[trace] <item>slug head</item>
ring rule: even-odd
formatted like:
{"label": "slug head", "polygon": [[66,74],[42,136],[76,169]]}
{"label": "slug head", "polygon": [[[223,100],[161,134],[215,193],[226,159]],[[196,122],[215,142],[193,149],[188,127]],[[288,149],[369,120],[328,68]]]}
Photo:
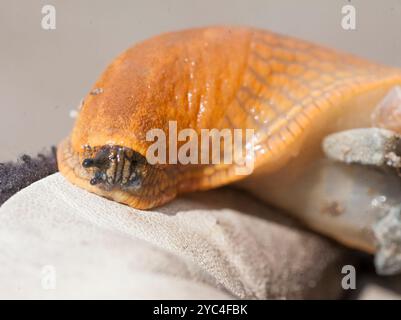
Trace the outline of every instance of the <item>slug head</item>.
{"label": "slug head", "polygon": [[134,191],[138,189],[142,186],[142,182],[144,175],[146,163],[146,159],[138,153],[129,148],[116,145],[106,145],[92,152],[93,156],[84,159],[82,163],[82,167],[90,171],[92,175],[90,182],[91,185],[96,185],[101,188],[109,191],[117,187],[123,190],[130,191]]}
{"label": "slug head", "polygon": [[70,142],[69,137],[61,142],[57,151],[58,166],[61,173],[72,183],[88,191],[118,202],[123,203],[135,208],[142,209],[146,209],[158,206],[172,200],[177,195],[177,181],[175,178],[177,174],[174,167],[167,166],[167,167],[149,164],[144,156],[133,148],[119,145],[110,144],[106,144],[98,146],[82,145],[78,150],[74,150]]}

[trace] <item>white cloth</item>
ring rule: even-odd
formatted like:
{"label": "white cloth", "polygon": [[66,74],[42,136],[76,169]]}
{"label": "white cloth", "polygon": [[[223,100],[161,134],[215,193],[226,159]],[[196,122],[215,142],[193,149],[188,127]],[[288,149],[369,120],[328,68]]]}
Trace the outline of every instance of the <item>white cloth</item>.
{"label": "white cloth", "polygon": [[[231,298],[309,298],[314,297],[335,298],[340,290],[340,260],[344,257],[342,249],[328,240],[299,228],[292,221],[239,191],[227,188],[188,195],[160,208],[149,211],[137,210],[87,192],[70,184],[60,174],[56,173],[31,185],[10,198],[0,209],[0,298],[158,298],[174,299]],[[328,279],[335,281],[332,286]]]}

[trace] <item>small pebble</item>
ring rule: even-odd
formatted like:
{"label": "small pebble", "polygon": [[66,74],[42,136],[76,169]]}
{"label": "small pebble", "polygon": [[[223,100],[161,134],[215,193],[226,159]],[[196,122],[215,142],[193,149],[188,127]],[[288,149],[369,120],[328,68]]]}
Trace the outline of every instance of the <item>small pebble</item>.
{"label": "small pebble", "polygon": [[101,88],[97,88],[93,89],[90,93],[92,95],[97,95],[103,93],[103,89]]}

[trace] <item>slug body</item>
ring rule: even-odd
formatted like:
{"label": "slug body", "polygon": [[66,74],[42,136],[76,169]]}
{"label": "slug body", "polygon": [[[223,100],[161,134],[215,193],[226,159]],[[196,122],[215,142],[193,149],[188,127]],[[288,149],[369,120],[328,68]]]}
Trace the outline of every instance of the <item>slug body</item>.
{"label": "slug body", "polygon": [[[133,46],[117,58],[106,70],[85,99],[72,133],[58,147],[58,160],[60,172],[73,183],[90,191],[137,208],[146,209],[166,203],[181,193],[212,188],[242,179],[241,187],[260,190],[261,181],[266,182],[269,189],[263,189],[268,200],[279,206],[274,195],[269,199],[269,191],[277,181],[295,181],[307,164],[323,156],[320,145],[324,136],[333,132],[351,128],[371,126],[370,113],[390,88],[401,83],[401,71],[299,40],[256,29],[235,27],[210,27],[163,34]],[[236,164],[149,164],[146,160],[146,152],[152,142],[146,140],[146,132],[156,128],[168,133],[169,121],[177,121],[177,131],[189,128],[200,134],[202,129],[254,129],[255,171],[249,176],[235,174]]]}

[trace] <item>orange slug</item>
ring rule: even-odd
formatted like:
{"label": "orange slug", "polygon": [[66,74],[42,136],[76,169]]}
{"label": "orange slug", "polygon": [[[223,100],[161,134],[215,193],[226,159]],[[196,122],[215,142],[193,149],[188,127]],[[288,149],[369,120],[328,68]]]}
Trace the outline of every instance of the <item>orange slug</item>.
{"label": "orange slug", "polygon": [[[59,171],[72,183],[92,192],[136,208],[146,209],[161,205],[185,192],[208,189],[244,179],[245,185],[249,185],[254,181],[276,179],[302,171],[305,165],[322,155],[321,140],[328,134],[346,129],[371,126],[371,112],[391,87],[401,84],[401,71],[364,60],[349,54],[342,53],[304,41],[262,30],[242,27],[206,27],[163,34],[134,45],[114,60],[101,76],[85,99],[72,132],[58,147]],[[249,176],[236,174],[237,163],[200,164],[184,164],[180,163],[150,164],[146,158],[146,151],[152,143],[146,139],[147,131],[157,128],[163,130],[169,139],[169,121],[176,121],[178,131],[189,128],[200,135],[202,129],[254,129],[253,142],[255,152],[253,172]],[[269,194],[269,189],[259,190]]]}

